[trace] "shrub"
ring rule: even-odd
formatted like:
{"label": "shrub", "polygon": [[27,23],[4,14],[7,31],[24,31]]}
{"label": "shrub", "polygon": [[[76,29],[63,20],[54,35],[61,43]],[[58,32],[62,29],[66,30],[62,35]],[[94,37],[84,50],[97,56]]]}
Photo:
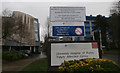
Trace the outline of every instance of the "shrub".
{"label": "shrub", "polygon": [[80,71],[91,72],[99,71],[99,72],[114,71],[120,71],[120,69],[117,64],[113,61],[106,59],[93,59],[89,58],[87,59],[83,59],[71,61],[64,61],[64,63],[63,63],[59,66],[59,70],[61,71],[70,72],[76,72]]}
{"label": "shrub", "polygon": [[9,61],[13,61],[21,59],[28,58],[23,54],[21,54],[13,52],[2,52],[2,59]]}

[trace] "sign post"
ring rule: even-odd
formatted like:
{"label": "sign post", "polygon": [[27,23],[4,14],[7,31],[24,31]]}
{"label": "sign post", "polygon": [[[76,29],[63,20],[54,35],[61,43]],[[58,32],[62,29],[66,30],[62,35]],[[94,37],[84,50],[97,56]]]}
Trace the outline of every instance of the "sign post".
{"label": "sign post", "polygon": [[[67,37],[84,37],[85,33],[84,21],[86,21],[85,7],[50,7],[50,18],[49,33],[51,37],[64,37],[62,38]],[[49,45],[48,52],[48,60],[49,64],[48,62],[49,67],[53,67],[61,65],[64,61],[65,59],[66,61],[78,59],[91,58],[98,58],[102,57],[99,55],[101,55],[99,47],[97,41],[80,41],[78,42],[74,41],[70,41],[70,40],[66,42],[64,40],[62,41],[50,41],[48,47]]]}
{"label": "sign post", "polygon": [[75,60],[87,58],[101,58],[100,47],[99,45],[98,47],[98,42],[96,41],[82,41],[76,42],[72,41],[66,42],[63,41],[59,42],[49,42],[49,50],[50,48],[49,52],[50,50],[49,54],[48,58],[49,56],[49,64],[52,68],[53,67],[61,65],[66,59],[66,61]]}

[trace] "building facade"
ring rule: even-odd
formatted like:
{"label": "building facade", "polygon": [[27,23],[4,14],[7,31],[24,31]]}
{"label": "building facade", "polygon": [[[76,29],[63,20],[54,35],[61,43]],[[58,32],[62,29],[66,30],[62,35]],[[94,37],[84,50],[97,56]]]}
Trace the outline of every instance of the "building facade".
{"label": "building facade", "polygon": [[85,28],[85,39],[88,40],[95,40],[94,35],[95,31],[96,32],[98,31],[96,30],[93,31],[93,27],[95,26],[94,21],[95,23],[96,17],[91,15],[90,16],[86,16],[86,21],[84,22]]}
{"label": "building facade", "polygon": [[[96,32],[98,32],[97,28],[96,30],[93,30],[93,27],[97,25],[95,23],[96,17],[96,16],[89,15],[91,16],[86,16],[86,21],[84,22],[85,26],[85,33],[86,35],[85,36],[86,40],[96,40],[95,35]],[[106,20],[109,20],[109,17],[105,17]],[[103,35],[102,35],[103,37],[105,36]],[[110,35],[109,37],[111,37]]]}
{"label": "building facade", "polygon": [[[93,30],[93,28],[95,25],[96,16],[95,16],[89,15],[91,16],[86,16],[86,21],[84,21],[85,33],[84,40],[96,40],[95,37],[95,33],[99,31],[97,30]],[[63,37],[62,40],[69,41],[78,41],[83,40],[82,37]],[[108,18],[110,17],[105,17],[106,20],[110,19]],[[59,41],[59,40],[58,39],[58,41]]]}
{"label": "building facade", "polygon": [[[10,18],[9,16],[9,20],[12,22],[9,24],[7,24],[3,23],[3,26],[7,25],[11,25],[11,29],[10,27],[4,28],[2,28],[3,30],[9,28],[10,28],[8,32],[8,34],[11,33],[8,37],[4,38],[3,39],[3,44],[2,42],[3,46],[3,50],[4,48],[4,46],[13,49],[12,47],[14,47],[14,49],[18,49],[17,50],[19,49],[16,47],[20,47],[19,51],[20,50],[22,50],[26,49],[31,51],[32,52],[37,52],[40,48],[40,43],[39,28],[39,23],[37,18],[35,18],[32,16],[28,14],[22,13],[24,12],[14,11],[12,16]],[[4,22],[7,18],[8,19],[8,17],[3,17],[2,21]],[[3,33],[5,33],[4,30]]]}

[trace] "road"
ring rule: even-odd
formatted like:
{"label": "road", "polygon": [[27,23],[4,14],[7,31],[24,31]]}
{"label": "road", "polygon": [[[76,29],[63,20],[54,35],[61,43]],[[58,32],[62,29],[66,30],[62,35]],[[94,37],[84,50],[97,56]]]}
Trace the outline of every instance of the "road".
{"label": "road", "polygon": [[120,67],[120,53],[119,55],[115,54],[103,54],[102,57],[103,58],[109,59],[115,61]]}

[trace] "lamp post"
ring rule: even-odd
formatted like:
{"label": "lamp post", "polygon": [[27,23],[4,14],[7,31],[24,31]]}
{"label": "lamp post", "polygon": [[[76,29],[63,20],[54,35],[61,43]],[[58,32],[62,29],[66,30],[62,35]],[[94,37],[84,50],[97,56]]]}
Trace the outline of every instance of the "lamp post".
{"label": "lamp post", "polygon": [[102,41],[101,34],[101,30],[99,30],[100,40],[100,48],[102,51]]}

